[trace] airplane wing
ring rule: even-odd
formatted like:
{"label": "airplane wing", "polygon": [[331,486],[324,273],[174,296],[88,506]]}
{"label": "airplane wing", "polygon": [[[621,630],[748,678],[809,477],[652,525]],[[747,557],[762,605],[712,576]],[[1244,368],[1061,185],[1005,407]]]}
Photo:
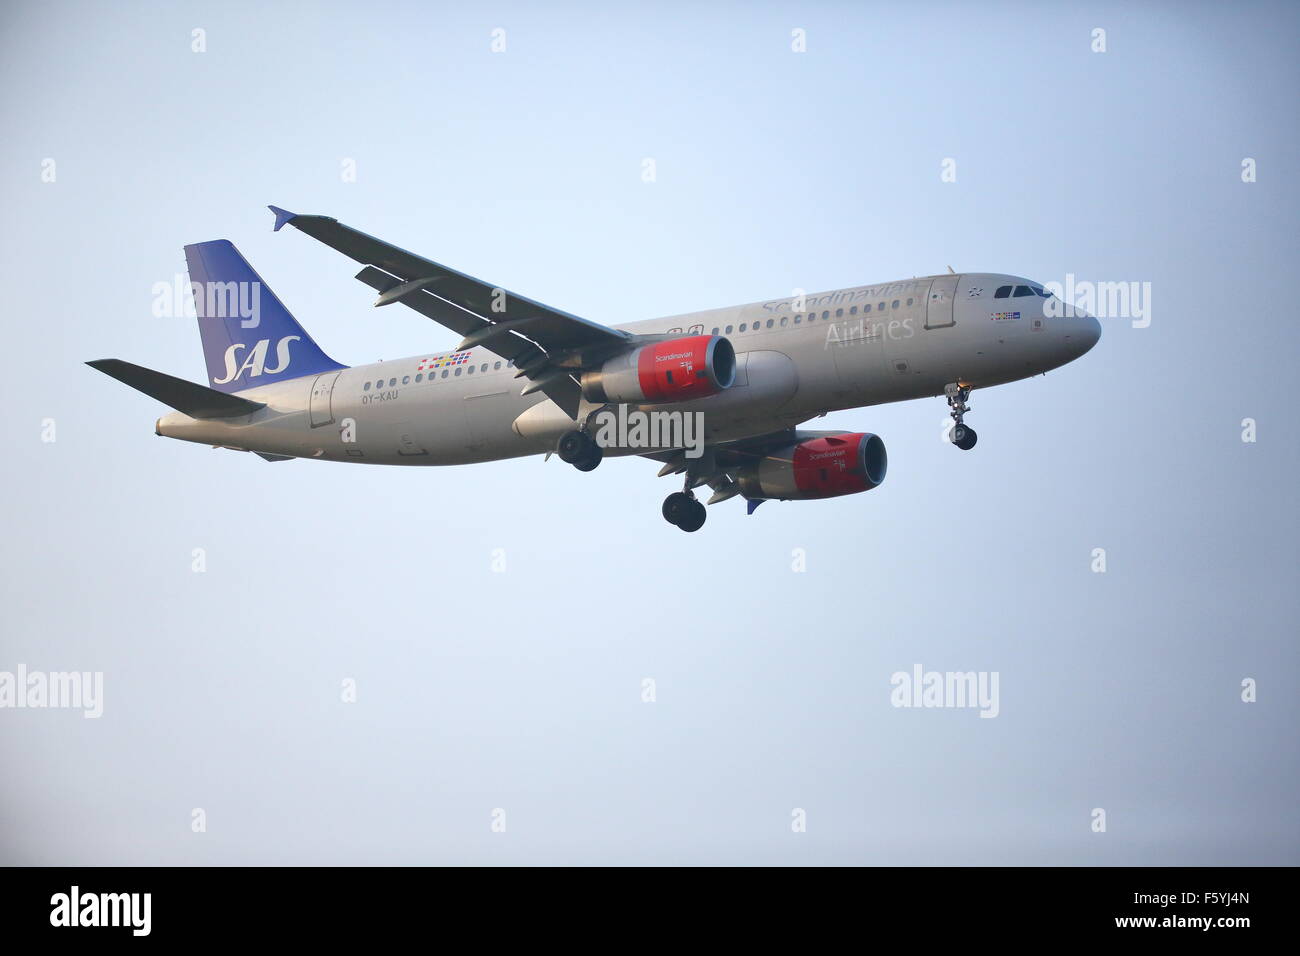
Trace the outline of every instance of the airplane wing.
{"label": "airplane wing", "polygon": [[573,373],[629,347],[631,335],[547,306],[406,251],[322,215],[298,215],[271,205],[277,231],[287,223],[366,266],[355,277],[380,293],[376,307],[401,302],[463,336],[457,351],[481,346],[510,361],[520,370],[516,375],[530,380],[524,391],[541,391],[576,420],[582,393]]}

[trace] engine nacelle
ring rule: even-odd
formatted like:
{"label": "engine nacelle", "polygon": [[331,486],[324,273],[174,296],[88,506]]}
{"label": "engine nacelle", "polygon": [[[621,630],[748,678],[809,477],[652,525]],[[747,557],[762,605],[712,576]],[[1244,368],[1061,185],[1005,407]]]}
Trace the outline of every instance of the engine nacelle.
{"label": "engine nacelle", "polygon": [[736,378],[736,359],[733,347],[727,339],[713,335],[698,335],[673,339],[644,346],[610,359],[600,369],[584,373],[581,378],[582,393],[588,401],[599,404],[614,403],[672,403],[707,397],[730,387]]}
{"label": "engine nacelle", "polygon": [[742,467],[736,474],[741,493],[751,499],[803,500],[829,498],[871,490],[883,482],[887,468],[887,456],[884,443],[877,435],[865,433],[846,433],[841,435],[815,438],[775,450],[756,462]]}

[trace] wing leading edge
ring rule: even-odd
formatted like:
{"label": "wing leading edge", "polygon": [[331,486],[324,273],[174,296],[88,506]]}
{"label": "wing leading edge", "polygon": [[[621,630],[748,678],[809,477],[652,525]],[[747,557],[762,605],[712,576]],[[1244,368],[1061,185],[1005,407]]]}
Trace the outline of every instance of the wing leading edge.
{"label": "wing leading edge", "polygon": [[356,278],[380,293],[376,307],[400,302],[463,336],[458,349],[483,347],[514,363],[520,376],[531,380],[525,391],[542,391],[572,418],[577,418],[582,393],[573,373],[627,348],[633,338],[628,334],[545,305],[421,257],[324,216],[295,214],[271,205],[277,230],[288,224],[364,265]]}

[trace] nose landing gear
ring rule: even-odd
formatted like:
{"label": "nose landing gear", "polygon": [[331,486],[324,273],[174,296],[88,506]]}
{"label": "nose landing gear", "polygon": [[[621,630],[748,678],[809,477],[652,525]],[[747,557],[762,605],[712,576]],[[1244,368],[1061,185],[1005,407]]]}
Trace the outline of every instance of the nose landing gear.
{"label": "nose landing gear", "polygon": [[949,436],[951,442],[963,451],[973,449],[977,441],[977,434],[974,429],[964,424],[964,415],[970,409],[966,402],[970,392],[970,388],[959,383],[951,383],[945,386],[945,394],[954,423]]}
{"label": "nose landing gear", "polygon": [[580,471],[589,472],[595,469],[601,462],[604,453],[596,441],[583,431],[571,430],[562,435],[557,444],[556,452],[562,461],[572,465]]}

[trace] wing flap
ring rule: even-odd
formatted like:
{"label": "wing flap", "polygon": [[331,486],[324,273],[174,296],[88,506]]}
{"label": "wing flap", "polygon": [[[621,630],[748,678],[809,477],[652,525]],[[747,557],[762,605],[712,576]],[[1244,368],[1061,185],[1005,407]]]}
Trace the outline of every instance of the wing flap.
{"label": "wing flap", "polygon": [[[411,294],[399,299],[402,303],[466,338],[478,336],[483,347],[509,361],[518,363],[540,353],[533,343],[512,331],[505,331],[488,337],[483,334],[494,327],[478,316],[436,296]],[[577,382],[567,374],[551,375],[546,383],[533,390],[540,391],[562,408],[570,418],[576,419],[581,401],[581,389]],[[372,266],[358,273],[356,278],[384,295],[401,287],[402,280]],[[540,378],[547,367],[544,362],[536,371],[530,371],[529,378]],[[457,351],[467,348],[463,342]],[[530,333],[533,325],[530,321],[528,325]]]}

